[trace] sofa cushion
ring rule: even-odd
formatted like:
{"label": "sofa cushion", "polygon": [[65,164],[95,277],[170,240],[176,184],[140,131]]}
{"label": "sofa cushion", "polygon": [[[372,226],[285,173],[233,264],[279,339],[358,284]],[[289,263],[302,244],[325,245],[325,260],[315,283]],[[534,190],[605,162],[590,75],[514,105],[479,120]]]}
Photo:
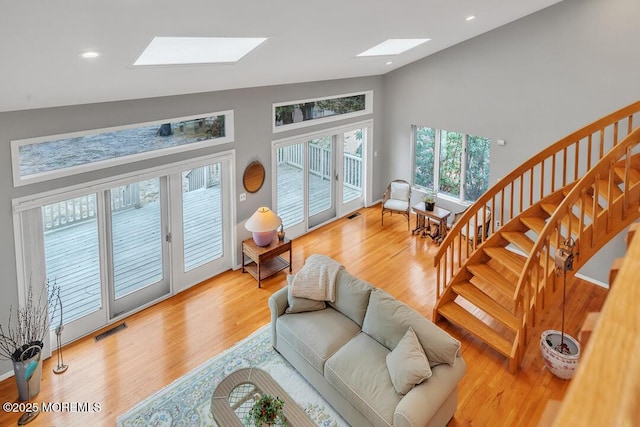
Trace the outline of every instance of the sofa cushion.
{"label": "sofa cushion", "polygon": [[386,364],[394,387],[399,394],[404,395],[410,391],[414,386],[421,383],[432,375],[428,360],[420,343],[412,328],[410,326],[406,333],[395,348],[386,356]]}
{"label": "sofa cushion", "polygon": [[411,308],[380,289],[372,290],[362,329],[364,331],[390,350],[395,348],[406,332],[409,326],[413,329],[421,344],[429,361],[431,367],[444,363],[453,365],[460,350],[460,342],[455,339]]}
{"label": "sofa cushion", "polygon": [[328,302],[329,306],[334,308],[348,317],[360,326],[362,326],[369,301],[370,294],[373,288],[370,284],[365,281],[355,277],[343,269],[338,274],[336,281],[336,297],[334,302]]}
{"label": "sofa cushion", "polygon": [[294,297],[292,294],[292,286],[291,286],[294,276],[290,275],[287,275],[288,289],[287,293],[288,305],[285,313],[299,313],[303,312],[320,310],[324,309],[326,305],[324,301],[318,301],[300,297]]}
{"label": "sofa cushion", "polygon": [[324,372],[324,365],[327,359],[352,338],[360,332],[360,327],[352,321],[332,308],[327,308],[323,310],[292,314],[284,314],[278,318],[276,327],[279,338],[283,339],[292,347],[312,366],[321,374]]}
{"label": "sofa cushion", "polygon": [[402,396],[395,391],[386,366],[386,356],[390,353],[388,349],[364,333],[361,333],[347,343],[328,360],[325,366],[325,377],[331,385],[375,426],[388,426],[392,425],[394,411]]}

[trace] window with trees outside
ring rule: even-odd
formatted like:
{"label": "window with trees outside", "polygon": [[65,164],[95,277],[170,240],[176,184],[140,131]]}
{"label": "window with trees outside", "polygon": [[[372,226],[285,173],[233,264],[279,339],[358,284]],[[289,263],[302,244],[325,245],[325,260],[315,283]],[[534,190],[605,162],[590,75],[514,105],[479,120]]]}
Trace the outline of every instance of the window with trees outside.
{"label": "window with trees outside", "polygon": [[141,160],[233,141],[233,110],[220,112],[100,129],[14,141],[11,142],[12,157],[15,185],[22,185],[94,170],[115,165]]}
{"label": "window with trees outside", "polygon": [[472,202],[476,200],[488,189],[489,181],[490,149],[490,139],[457,132],[417,126],[412,126],[414,161],[414,185],[420,188],[429,189],[456,199],[462,202]]}
{"label": "window with trees outside", "polygon": [[360,93],[349,94],[320,98],[286,102],[273,104],[273,131],[278,132],[293,129],[316,125],[316,124],[340,120],[372,113],[372,91],[368,91]]}

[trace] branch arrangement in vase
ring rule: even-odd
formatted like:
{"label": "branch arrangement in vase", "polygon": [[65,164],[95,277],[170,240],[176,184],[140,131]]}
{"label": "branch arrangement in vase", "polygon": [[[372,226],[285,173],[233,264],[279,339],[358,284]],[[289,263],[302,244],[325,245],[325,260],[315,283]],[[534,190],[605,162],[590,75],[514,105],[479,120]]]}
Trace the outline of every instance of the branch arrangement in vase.
{"label": "branch arrangement in vase", "polygon": [[[9,312],[9,318],[6,328],[0,325],[0,358],[8,359],[18,362],[21,357],[28,358],[35,356],[42,348],[44,339],[49,330],[49,301],[55,301],[60,291],[59,286],[54,282],[47,281],[38,298],[34,296],[34,287],[30,284],[27,291],[25,305],[15,310],[11,305]],[[23,356],[23,352],[31,347],[30,353]],[[55,317],[55,306],[52,311],[51,318]]]}

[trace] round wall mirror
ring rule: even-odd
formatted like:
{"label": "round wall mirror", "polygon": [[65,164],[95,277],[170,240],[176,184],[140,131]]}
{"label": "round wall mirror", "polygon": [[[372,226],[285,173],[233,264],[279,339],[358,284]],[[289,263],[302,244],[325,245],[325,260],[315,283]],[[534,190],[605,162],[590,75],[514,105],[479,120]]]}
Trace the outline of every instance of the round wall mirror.
{"label": "round wall mirror", "polygon": [[254,161],[248,165],[244,172],[243,179],[243,185],[246,191],[250,193],[254,193],[258,191],[262,186],[264,182],[265,176],[265,170],[263,165],[258,161]]}

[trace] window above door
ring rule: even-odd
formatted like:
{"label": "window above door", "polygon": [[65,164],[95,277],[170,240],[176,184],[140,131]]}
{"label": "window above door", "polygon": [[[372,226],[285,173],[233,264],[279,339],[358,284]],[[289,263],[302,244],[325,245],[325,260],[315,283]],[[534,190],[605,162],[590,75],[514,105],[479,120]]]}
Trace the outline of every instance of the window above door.
{"label": "window above door", "polygon": [[234,141],[234,117],[233,110],[218,112],[100,129],[12,141],[11,145],[14,187],[122,164],[160,156],[202,148],[208,146],[228,143]]}
{"label": "window above door", "polygon": [[272,115],[274,133],[307,127],[316,125],[365,115],[373,113],[373,91],[362,92],[287,102],[274,103]]}

